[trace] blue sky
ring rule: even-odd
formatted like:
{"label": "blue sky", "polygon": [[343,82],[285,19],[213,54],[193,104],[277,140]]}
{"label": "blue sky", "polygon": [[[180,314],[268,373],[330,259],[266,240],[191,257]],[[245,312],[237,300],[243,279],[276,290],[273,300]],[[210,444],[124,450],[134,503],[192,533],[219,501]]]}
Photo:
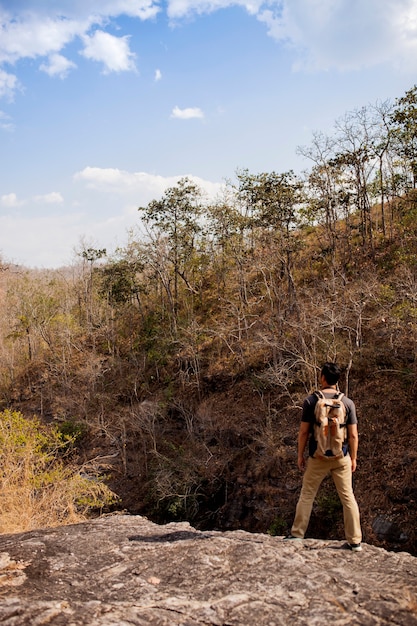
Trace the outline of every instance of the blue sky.
{"label": "blue sky", "polygon": [[213,197],[227,178],[233,178],[237,169],[248,168],[251,173],[308,169],[310,164],[297,155],[297,146],[309,146],[314,131],[332,134],[335,121],[351,110],[401,96],[417,82],[417,0],[172,0],[0,0],[0,253],[2,260],[39,268],[54,268],[73,263],[76,251],[86,244],[112,251],[127,242],[129,229],[140,224],[137,208],[160,196],[183,176],[192,177]]}

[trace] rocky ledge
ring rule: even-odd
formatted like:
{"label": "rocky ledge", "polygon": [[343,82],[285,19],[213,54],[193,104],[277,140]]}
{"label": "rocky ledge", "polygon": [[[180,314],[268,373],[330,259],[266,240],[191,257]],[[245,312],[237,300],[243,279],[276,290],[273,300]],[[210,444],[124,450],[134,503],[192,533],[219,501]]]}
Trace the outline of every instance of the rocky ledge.
{"label": "rocky ledge", "polygon": [[20,534],[0,536],[0,623],[8,626],[39,625],[65,626],[196,625],[233,626],[321,625],[328,623],[335,625],[417,624],[417,558],[405,553],[393,553],[366,544],[360,554],[345,550],[343,542],[314,540],[286,541],[282,538],[240,531],[222,532],[199,532],[186,523],[174,523],[159,527],[141,516],[111,515],[86,523]]}

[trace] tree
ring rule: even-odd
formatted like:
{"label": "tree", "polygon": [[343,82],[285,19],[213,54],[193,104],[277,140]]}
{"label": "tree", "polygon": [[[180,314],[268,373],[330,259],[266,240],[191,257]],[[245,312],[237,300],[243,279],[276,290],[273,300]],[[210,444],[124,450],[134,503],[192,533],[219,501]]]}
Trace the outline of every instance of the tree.
{"label": "tree", "polygon": [[86,248],[84,247],[80,254],[84,262],[88,263],[89,269],[87,276],[85,295],[86,314],[87,324],[91,326],[93,323],[93,279],[94,265],[96,261],[106,256],[106,249],[97,249],[90,247]]}
{"label": "tree", "polygon": [[[228,277],[239,263],[244,252],[244,232],[247,221],[236,205],[236,195],[233,191],[215,203],[208,205],[207,209],[204,236],[214,274],[217,294],[221,297],[225,296],[226,286],[229,282]],[[226,189],[225,194],[231,191]]]}
{"label": "tree", "polygon": [[[62,301],[59,297],[60,286],[55,282],[41,275],[32,278],[28,272],[12,280],[7,292],[8,304],[8,312],[12,329],[8,338],[14,341],[22,341],[27,347],[27,360],[31,361],[43,355],[45,344],[52,353],[56,345],[58,332],[57,328],[62,318]],[[20,354],[24,354],[21,349]]]}
{"label": "tree", "polygon": [[[342,252],[342,263],[345,267],[350,259],[351,252],[350,231],[350,215],[351,191],[346,185],[342,164],[335,159],[337,146],[336,138],[314,132],[311,146],[298,148],[298,153],[312,161],[313,166],[307,177],[307,199],[301,210],[303,218],[309,225],[314,226],[322,225],[324,227],[315,229],[322,251],[321,255],[323,259],[330,260],[329,264],[334,276],[340,256],[337,251]],[[342,219],[344,219],[344,235],[342,231]]]}
{"label": "tree", "polygon": [[338,150],[334,162],[343,168],[346,184],[351,185],[355,207],[360,218],[360,227],[363,246],[368,248],[374,254],[374,241],[370,194],[369,195],[370,186],[376,165],[376,160],[371,148],[372,142],[372,131],[373,123],[366,106],[348,113],[336,122]]}
{"label": "tree", "polygon": [[370,109],[374,115],[373,124],[372,142],[371,149],[377,159],[378,165],[377,174],[375,178],[376,188],[380,197],[381,209],[381,224],[384,237],[386,236],[385,201],[388,190],[386,179],[389,178],[389,173],[385,171],[387,163],[390,163],[390,150],[392,143],[392,126],[390,120],[392,109],[392,105],[389,100],[375,105]]}
{"label": "tree", "polygon": [[403,97],[396,100],[393,113],[391,118],[394,125],[394,134],[396,142],[396,148],[398,153],[407,163],[410,169],[412,178],[412,186],[415,190],[417,186],[417,84],[407,92]]}
{"label": "tree", "polygon": [[275,172],[252,175],[248,171],[238,172],[239,188],[239,194],[244,198],[251,216],[250,220],[251,226],[257,230],[270,241],[276,244],[281,267],[281,276],[287,280],[290,305],[295,295],[295,287],[292,274],[293,256],[298,244],[293,234],[298,224],[298,213],[303,197],[302,193],[303,185],[300,179],[291,171],[279,174]]}
{"label": "tree", "polygon": [[158,233],[166,237],[168,248],[168,256],[172,265],[174,282],[173,295],[174,314],[176,318],[178,312],[179,294],[178,280],[180,277],[191,291],[192,287],[188,279],[188,269],[187,264],[191,258],[195,249],[196,237],[201,231],[200,217],[202,212],[202,192],[198,186],[186,177],[178,182],[176,187],[167,188],[161,200],[153,200],[145,207],[139,207],[144,221],[157,231],[156,239],[158,239]]}

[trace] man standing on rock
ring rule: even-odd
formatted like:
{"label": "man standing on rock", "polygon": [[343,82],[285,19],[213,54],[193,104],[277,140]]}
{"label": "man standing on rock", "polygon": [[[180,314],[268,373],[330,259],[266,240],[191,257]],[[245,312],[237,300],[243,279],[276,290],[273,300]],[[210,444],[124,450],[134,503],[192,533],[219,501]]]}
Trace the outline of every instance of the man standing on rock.
{"label": "man standing on rock", "polygon": [[[324,478],[330,473],[334,482],[343,507],[345,533],[349,549],[356,552],[360,551],[362,538],[359,509],[353,492],[352,479],[352,473],[356,470],[358,443],[358,435],[356,409],[353,401],[342,394],[340,398],[346,410],[345,430],[346,434],[345,439],[340,456],[327,455],[323,456],[317,455],[317,442],[314,435],[316,420],[315,407],[320,397],[315,393],[308,396],[304,401],[298,439],[298,468],[304,473],[302,487],[291,532],[287,539],[303,539],[310,519],[313,503],[319,488]],[[341,373],[340,368],[334,363],[327,362],[323,365],[320,375],[320,384],[323,397],[329,401],[339,396],[338,383]],[[309,457],[306,465],[304,453],[309,440]]]}

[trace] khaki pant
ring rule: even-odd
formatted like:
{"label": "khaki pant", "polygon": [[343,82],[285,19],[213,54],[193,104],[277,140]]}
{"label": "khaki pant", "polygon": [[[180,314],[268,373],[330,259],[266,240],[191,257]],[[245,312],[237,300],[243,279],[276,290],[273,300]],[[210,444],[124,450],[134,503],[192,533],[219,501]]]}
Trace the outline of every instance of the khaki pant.
{"label": "khaki pant", "polygon": [[303,479],[302,487],[291,532],[294,537],[303,538],[308,526],[314,500],[318,490],[324,478],[330,472],[343,507],[345,535],[348,542],[355,544],[361,543],[362,538],[359,509],[353,491],[352,482],[351,459],[348,453],[344,458],[333,460],[322,460],[309,457]]}

